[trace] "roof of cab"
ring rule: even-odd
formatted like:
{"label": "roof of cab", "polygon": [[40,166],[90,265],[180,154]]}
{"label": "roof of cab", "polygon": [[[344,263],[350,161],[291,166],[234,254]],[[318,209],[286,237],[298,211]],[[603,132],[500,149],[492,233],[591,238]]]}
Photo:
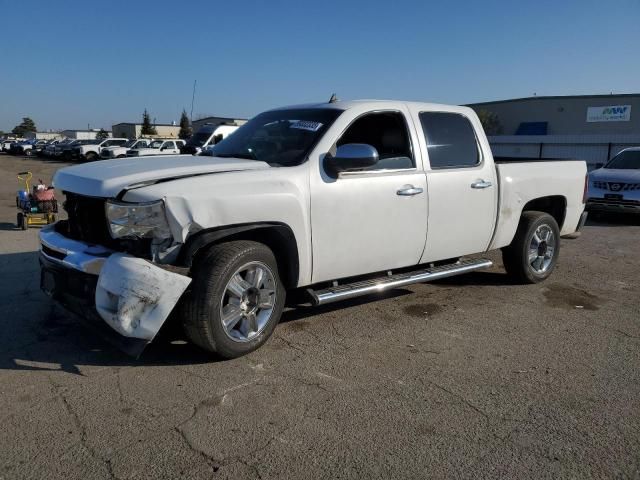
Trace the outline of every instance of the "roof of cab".
{"label": "roof of cab", "polygon": [[436,110],[444,111],[465,112],[473,111],[470,107],[434,103],[410,101],[394,100],[361,99],[361,100],[338,101],[331,103],[329,102],[291,105],[274,109],[271,111],[279,110],[298,109],[329,108],[333,109],[346,110],[357,107],[367,106],[372,109],[391,108],[396,108],[398,104],[403,104],[407,106],[431,111]]}

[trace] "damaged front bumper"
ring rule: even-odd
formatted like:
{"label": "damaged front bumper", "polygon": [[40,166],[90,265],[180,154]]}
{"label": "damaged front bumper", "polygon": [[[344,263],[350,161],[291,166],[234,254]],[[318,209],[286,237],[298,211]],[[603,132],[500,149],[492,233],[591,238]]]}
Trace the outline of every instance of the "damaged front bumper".
{"label": "damaged front bumper", "polygon": [[70,310],[89,320],[106,334],[108,339],[130,354],[139,355],[147,344],[153,340],[191,281],[189,277],[163,268],[147,260],[67,238],[55,230],[55,224],[43,228],[40,232],[41,289],[60,302]]}

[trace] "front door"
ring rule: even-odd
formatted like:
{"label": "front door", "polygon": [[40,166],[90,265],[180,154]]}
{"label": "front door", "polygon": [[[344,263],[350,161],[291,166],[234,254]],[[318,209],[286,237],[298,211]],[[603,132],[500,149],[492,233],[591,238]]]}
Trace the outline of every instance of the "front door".
{"label": "front door", "polygon": [[351,121],[334,146],[356,143],[367,144],[377,148],[380,160],[378,164],[368,169],[354,172],[343,172],[336,180],[323,175],[311,182],[311,221],[313,241],[313,283],[418,264],[425,245],[427,221],[427,187],[421,159],[416,156],[416,138],[407,127],[407,110],[400,104],[398,110],[367,113]]}

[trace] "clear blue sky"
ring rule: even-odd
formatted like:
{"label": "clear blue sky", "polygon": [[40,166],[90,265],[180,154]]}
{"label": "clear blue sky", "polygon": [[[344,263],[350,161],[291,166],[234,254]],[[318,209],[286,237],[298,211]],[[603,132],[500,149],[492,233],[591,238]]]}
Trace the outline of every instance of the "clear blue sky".
{"label": "clear blue sky", "polygon": [[327,100],[333,91],[342,99],[381,98],[432,101],[456,104],[533,95],[550,95],[640,92],[640,4],[639,0],[514,2],[510,1],[314,1],[140,1],[0,1],[0,130],[10,130],[24,116],[31,116],[40,128],[105,128],[122,121],[138,121],[145,107],[159,124],[178,119],[183,107],[189,111],[194,78],[198,80],[194,115],[251,116],[267,108],[289,104]]}

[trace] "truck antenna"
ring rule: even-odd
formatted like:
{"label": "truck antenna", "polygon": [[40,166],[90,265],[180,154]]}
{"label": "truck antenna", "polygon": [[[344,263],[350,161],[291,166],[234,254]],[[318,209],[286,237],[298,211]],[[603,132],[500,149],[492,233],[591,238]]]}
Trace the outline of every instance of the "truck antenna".
{"label": "truck antenna", "polygon": [[334,93],[333,93],[330,98],[328,103],[335,103],[339,101],[339,100],[336,94]]}

